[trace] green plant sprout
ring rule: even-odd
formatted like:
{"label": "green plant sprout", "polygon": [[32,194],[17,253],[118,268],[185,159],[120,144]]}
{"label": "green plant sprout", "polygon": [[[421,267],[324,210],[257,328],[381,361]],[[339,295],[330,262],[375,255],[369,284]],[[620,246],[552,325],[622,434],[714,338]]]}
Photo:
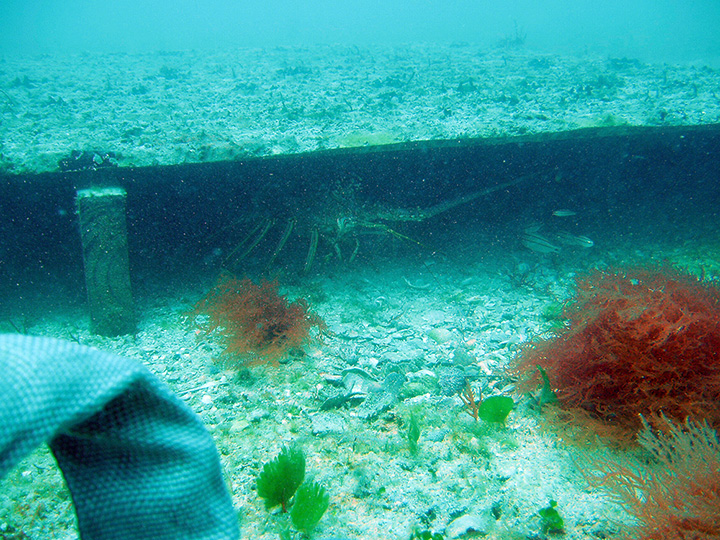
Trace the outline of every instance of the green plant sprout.
{"label": "green plant sprout", "polygon": [[300,531],[309,534],[319,521],[329,506],[329,495],[323,486],[315,482],[305,482],[299,488],[296,493],[291,512],[291,518],[294,526]]}
{"label": "green plant sprout", "polygon": [[[306,460],[302,449],[298,447],[285,447],[276,458],[265,464],[257,480],[257,493],[265,502],[265,508],[270,509],[281,504],[283,514],[288,511],[290,499],[294,497],[290,514],[290,518],[295,528],[308,536],[317,524],[329,506],[329,495],[323,486],[315,482],[304,482]],[[289,529],[280,533],[281,538],[290,538]]]}
{"label": "green plant sprout", "polygon": [[556,403],[558,400],[556,393],[552,389],[548,376],[544,369],[539,364],[537,368],[543,381],[542,386],[537,396],[536,395],[537,404],[541,409],[544,405]]}
{"label": "green plant sprout", "polygon": [[481,401],[478,407],[478,417],[487,422],[504,423],[514,405],[514,401],[511,397],[495,395],[487,398]]}
{"label": "green plant sprout", "polygon": [[409,417],[408,423],[407,436],[410,453],[414,456],[418,455],[419,447],[418,443],[421,431],[418,420],[417,416],[414,414]]}
{"label": "green plant sprout", "polygon": [[548,506],[539,510],[538,514],[540,515],[541,521],[541,529],[543,533],[550,534],[564,534],[564,522],[556,508],[558,503],[554,500],[550,500]]}
{"label": "green plant sprout", "polygon": [[564,308],[563,303],[555,302],[545,306],[542,312],[542,316],[550,325],[549,331],[560,331],[565,328],[568,319],[564,317]]}
{"label": "green plant sprout", "polygon": [[415,529],[411,535],[409,540],[445,540],[445,536],[439,532],[434,533],[426,529],[424,530]]}
{"label": "green plant sprout", "polygon": [[499,423],[504,423],[514,405],[514,401],[511,397],[505,396],[492,396],[483,400],[476,400],[475,396],[469,381],[466,381],[466,387],[458,394],[466,408],[466,412],[476,420],[481,419],[486,422]]}
{"label": "green plant sprout", "polygon": [[287,506],[288,502],[303,481],[305,473],[305,457],[303,451],[296,447],[285,447],[275,459],[265,464],[257,480],[257,491],[259,496],[265,500],[265,507],[269,509],[281,504],[283,513],[287,512]]}

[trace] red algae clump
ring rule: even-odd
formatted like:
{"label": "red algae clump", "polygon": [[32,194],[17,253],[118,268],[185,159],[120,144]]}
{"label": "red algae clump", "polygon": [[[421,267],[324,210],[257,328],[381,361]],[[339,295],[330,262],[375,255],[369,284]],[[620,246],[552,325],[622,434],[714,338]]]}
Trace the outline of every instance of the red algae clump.
{"label": "red algae clump", "polygon": [[622,432],[632,435],[641,427],[641,414],[651,422],[662,415],[683,422],[687,417],[707,422],[715,429],[720,428],[720,288],[715,284],[668,267],[617,270],[596,270],[576,280],[576,297],[563,310],[570,324],[550,339],[536,341],[525,348],[516,361],[515,371],[525,375],[528,385],[537,374],[539,366],[545,371],[563,409],[587,414],[604,424],[619,427]]}
{"label": "red algae clump", "polygon": [[291,302],[284,296],[279,294],[277,281],[264,281],[257,285],[249,279],[239,279],[230,275],[224,275],[200,302],[195,306],[194,315],[206,314],[209,320],[203,327],[205,335],[216,332],[222,335],[226,348],[223,355],[225,360],[233,360],[241,364],[268,362],[277,362],[293,349],[300,348],[310,340],[312,328],[324,329],[325,325],[321,318],[310,311],[307,303],[302,299]]}
{"label": "red algae clump", "polygon": [[675,423],[663,417],[657,422],[659,429],[653,429],[646,424],[638,434],[638,442],[653,459],[649,465],[638,467],[626,462],[609,461],[596,464],[597,472],[586,476],[592,486],[602,488],[633,517],[635,522],[623,537],[635,540],[695,540],[720,538],[720,436],[705,423],[689,422]]}

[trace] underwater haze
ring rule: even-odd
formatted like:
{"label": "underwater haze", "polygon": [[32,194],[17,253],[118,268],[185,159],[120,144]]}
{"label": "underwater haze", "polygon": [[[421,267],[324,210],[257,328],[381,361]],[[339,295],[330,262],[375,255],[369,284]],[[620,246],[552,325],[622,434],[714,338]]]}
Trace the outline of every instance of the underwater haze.
{"label": "underwater haze", "polygon": [[[156,538],[178,538],[197,515],[218,516],[208,484],[228,496],[240,519],[241,538],[330,540],[594,539],[720,539],[720,38],[720,0],[0,0],[0,389],[0,540],[77,540],[103,528],[81,514],[122,498],[102,520],[114,537],[133,538],[146,519],[173,520],[170,531],[142,526]],[[197,415],[217,446],[223,479],[199,448],[214,452],[196,420],[193,435],[183,433],[187,416],[168,404],[183,402]],[[10,468],[9,464],[51,432],[66,458],[56,461],[46,444]],[[3,337],[6,332],[68,341],[54,353],[24,336]],[[54,366],[31,371],[27,345]],[[117,376],[105,352],[144,366],[142,371],[118,360]],[[154,495],[173,506],[173,512],[152,511]],[[88,411],[61,417],[58,407]],[[148,422],[134,413],[148,404]]]}
{"label": "underwater haze", "polygon": [[417,42],[432,43],[466,42],[487,45],[517,38],[524,39],[532,49],[553,53],[598,53],[639,58],[646,61],[699,62],[716,65],[720,56],[720,2],[713,0],[649,0],[623,1],[516,0],[504,2],[481,0],[333,0],[272,0],[265,2],[222,0],[116,0],[100,3],[91,0],[45,1],[5,0],[0,25],[0,53],[103,52],[142,52],[239,47],[303,46],[321,43],[357,45]]}

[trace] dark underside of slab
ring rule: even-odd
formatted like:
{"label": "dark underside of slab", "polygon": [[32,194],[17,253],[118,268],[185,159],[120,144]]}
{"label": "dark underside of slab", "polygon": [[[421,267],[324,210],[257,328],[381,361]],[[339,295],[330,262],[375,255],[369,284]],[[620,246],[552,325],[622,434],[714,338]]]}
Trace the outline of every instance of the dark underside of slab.
{"label": "dark underside of slab", "polygon": [[720,125],[686,127],[593,129],[517,138],[432,141],[251,159],[240,161],[137,168],[116,168],[0,177],[0,233],[2,240],[0,264],[7,293],[61,280],[82,291],[82,257],[75,209],[77,190],[91,187],[116,186],[127,190],[127,222],[132,276],[179,276],[224,268],[239,274],[283,273],[301,275],[337,266],[411,254],[458,253],[458,246],[466,246],[474,231],[505,230],[513,223],[526,223],[566,207],[582,213],[584,226],[598,235],[641,234],[670,227],[692,227],[693,221],[715,219],[720,197]]}

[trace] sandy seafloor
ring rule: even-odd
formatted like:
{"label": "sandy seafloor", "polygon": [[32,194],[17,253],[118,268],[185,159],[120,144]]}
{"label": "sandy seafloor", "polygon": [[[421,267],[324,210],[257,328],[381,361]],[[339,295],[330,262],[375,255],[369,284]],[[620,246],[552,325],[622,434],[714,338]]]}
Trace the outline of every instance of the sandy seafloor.
{"label": "sandy seafloor", "polygon": [[634,58],[611,58],[591,55],[572,57],[534,53],[522,48],[483,48],[467,44],[450,45],[415,45],[404,46],[287,48],[142,54],[80,54],[72,56],[0,57],[0,171],[19,172],[56,170],[58,161],[74,150],[116,151],[121,166],[164,165],[419,140],[506,136],[612,125],[688,125],[720,122],[720,71],[699,63],[691,65],[650,64]]}
{"label": "sandy seafloor", "polygon": [[[228,371],[215,362],[222,350],[217,339],[202,337],[185,315],[213,283],[213,274],[184,287],[136,295],[139,322],[137,335],[111,339],[92,335],[84,305],[29,313],[20,321],[0,321],[0,331],[12,331],[11,322],[32,334],[56,336],[139,359],[163,380],[200,415],[215,439],[245,539],[276,539],[287,518],[267,511],[253,489],[260,467],[293,440],[306,452],[308,474],[327,487],[332,500],[315,533],[314,538],[407,539],[415,526],[457,537],[464,524],[484,530],[489,538],[543,538],[538,511],[556,499],[568,539],[620,538],[632,521],[603,491],[589,486],[578,468],[595,460],[636,457],[598,445],[575,444],[548,426],[522,395],[517,395],[506,368],[522,344],[558,323],[548,315],[571,295],[573,277],[584,269],[623,262],[668,259],[698,272],[698,254],[704,254],[704,270],[716,275],[717,245],[701,246],[697,235],[691,243],[667,238],[662,245],[597,245],[546,256],[516,245],[511,251],[480,242],[449,258],[442,256],[390,261],[381,265],[351,265],[291,283],[282,288],[291,298],[306,298],[327,324],[329,333],[283,364]],[[13,173],[56,170],[58,160],[77,148],[118,152],[120,166],[197,162],[424,139],[526,134],[605,125],[686,125],[720,122],[720,72],[701,66],[654,65],[628,58],[558,57],[514,49],[419,45],[403,47],[331,47],[261,50],[0,59],[0,169]],[[0,482],[0,538],[76,539],[71,501],[47,449],[39,449]],[[342,391],[331,383],[347,369],[361,370],[379,383],[396,370],[417,393],[366,420],[361,403],[321,412],[321,403]],[[453,387],[467,376],[477,393],[513,395],[517,402],[504,427],[477,423],[466,414]],[[418,455],[410,455],[406,439],[407,420],[413,412],[422,418]]]}
{"label": "sandy seafloor", "polygon": [[[580,468],[588,472],[605,458],[643,465],[645,459],[633,452],[607,447],[556,429],[517,392],[505,369],[524,342],[545,332],[556,322],[551,310],[571,295],[574,275],[590,267],[664,258],[698,272],[702,263],[708,272],[717,272],[718,251],[704,247],[705,258],[698,263],[698,249],[691,245],[676,247],[669,243],[596,247],[547,255],[520,248],[509,252],[473,246],[451,258],[428,257],[363,267],[342,267],[281,289],[292,298],[305,297],[328,325],[328,334],[285,363],[229,371],[216,362],[222,350],[218,339],[200,336],[197,326],[185,316],[213,282],[210,276],[189,287],[137,297],[139,323],[137,335],[108,339],[91,334],[83,304],[49,313],[38,312],[24,320],[29,333],[69,339],[138,359],[164,381],[199,414],[214,437],[245,538],[274,539],[289,520],[276,511],[268,512],[254,490],[255,480],[262,466],[290,442],[300,443],[307,457],[307,474],[325,485],[331,496],[330,507],[314,533],[313,538],[408,539],[413,527],[446,533],[446,538],[470,538],[454,533],[471,525],[498,539],[562,537],[568,539],[622,538],[633,521],[606,491],[589,485]],[[7,538],[76,539],[71,501],[49,452],[40,448],[0,482],[0,530]],[[394,370],[405,377],[404,393],[414,382],[426,385],[370,419],[364,419],[362,403],[321,412],[323,401],[342,392],[330,380],[347,369],[362,370],[380,382]],[[512,395],[517,402],[504,427],[475,422],[466,412],[452,386],[466,376],[477,393]],[[554,499],[565,522],[565,535],[542,535],[538,510],[548,505]],[[413,412],[420,417],[419,453],[413,457],[406,442],[407,420]],[[433,330],[442,336],[438,341],[430,336]],[[0,329],[11,330],[5,320]]]}

